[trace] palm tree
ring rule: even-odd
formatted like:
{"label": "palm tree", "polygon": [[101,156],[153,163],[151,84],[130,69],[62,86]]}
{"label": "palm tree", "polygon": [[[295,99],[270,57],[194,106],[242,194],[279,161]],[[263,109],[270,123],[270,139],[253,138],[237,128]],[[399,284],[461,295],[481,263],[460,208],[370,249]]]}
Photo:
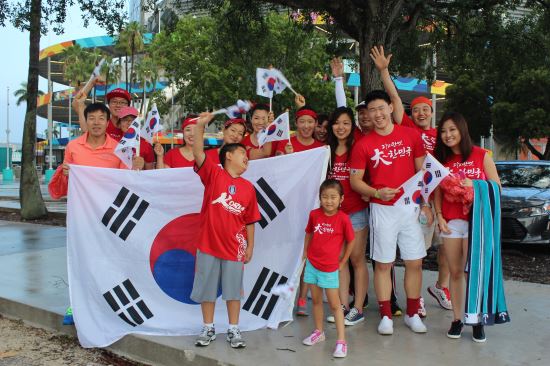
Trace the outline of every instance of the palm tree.
{"label": "palm tree", "polygon": [[[14,96],[18,98],[15,105],[19,106],[22,102],[27,102],[28,96],[28,86],[27,82],[22,82],[21,84],[21,88],[17,90],[14,92]],[[45,94],[42,90],[38,90],[38,96],[41,96]]]}
{"label": "palm tree", "polygon": [[144,48],[143,36],[144,32],[144,28],[140,23],[136,22],[131,22],[118,34],[117,45],[117,49],[124,51],[126,55],[130,54],[131,58],[130,81],[128,78],[128,71],[126,65],[126,76],[127,90],[129,91],[128,83],[132,84],[134,72],[134,57],[137,53],[142,52]]}
{"label": "palm tree", "polygon": [[82,83],[87,81],[93,71],[95,63],[90,53],[77,44],[69,47],[63,51],[63,62],[64,60],[63,69],[64,77],[68,80],[70,85],[78,88]]}

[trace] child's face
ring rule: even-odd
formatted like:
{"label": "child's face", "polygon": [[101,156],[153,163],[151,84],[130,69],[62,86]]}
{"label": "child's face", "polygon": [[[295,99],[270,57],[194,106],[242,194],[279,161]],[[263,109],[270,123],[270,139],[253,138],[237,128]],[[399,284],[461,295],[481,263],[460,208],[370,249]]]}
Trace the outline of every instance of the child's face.
{"label": "child's face", "polygon": [[321,206],[325,213],[331,214],[336,212],[343,201],[344,198],[336,188],[326,188],[321,192],[320,196]]}
{"label": "child's face", "polygon": [[248,158],[245,149],[239,147],[233,151],[226,154],[226,165],[229,161],[232,165],[232,167],[239,175],[245,172],[248,166]]}

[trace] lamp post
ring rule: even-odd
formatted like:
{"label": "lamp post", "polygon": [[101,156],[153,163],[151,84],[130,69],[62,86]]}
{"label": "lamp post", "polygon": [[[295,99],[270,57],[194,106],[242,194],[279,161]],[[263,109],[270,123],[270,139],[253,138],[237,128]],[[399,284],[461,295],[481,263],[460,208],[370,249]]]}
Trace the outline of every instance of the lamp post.
{"label": "lamp post", "polygon": [[6,165],[5,170],[4,168],[2,172],[3,182],[8,183],[13,181],[13,172],[11,169],[11,164],[10,159],[11,161],[10,145],[9,136],[10,132],[9,123],[9,112],[10,102],[9,104],[10,96],[9,87],[7,87],[7,98],[6,121]]}
{"label": "lamp post", "polygon": [[48,103],[47,113],[48,115],[48,144],[49,150],[48,154],[49,158],[49,167],[45,173],[45,178],[44,182],[48,184],[53,176],[54,172],[52,164],[53,156],[53,114],[52,110],[53,96],[53,82],[51,78],[51,59],[52,58],[48,57],[47,67],[48,83],[48,92],[50,96],[50,99]]}

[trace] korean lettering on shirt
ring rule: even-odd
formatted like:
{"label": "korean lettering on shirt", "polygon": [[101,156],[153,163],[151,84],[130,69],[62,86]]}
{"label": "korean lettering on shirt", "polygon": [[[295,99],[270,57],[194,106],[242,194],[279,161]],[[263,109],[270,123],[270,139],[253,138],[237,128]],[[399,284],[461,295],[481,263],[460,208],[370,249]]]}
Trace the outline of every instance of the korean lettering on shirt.
{"label": "korean lettering on shirt", "polygon": [[325,234],[332,234],[334,233],[334,229],[330,223],[318,223],[314,228],[314,233],[317,233],[321,235]]}
{"label": "korean lettering on shirt", "polygon": [[410,146],[404,146],[403,140],[400,140],[389,143],[382,144],[379,148],[374,149],[374,155],[370,158],[374,163],[373,167],[376,168],[378,167],[380,163],[387,165],[391,165],[393,160],[403,157],[410,157],[412,154],[412,150]]}
{"label": "korean lettering on shirt", "polygon": [[463,172],[466,177],[473,179],[481,179],[482,177],[482,170],[478,167],[474,166],[474,162],[472,161],[467,161],[462,163],[460,162],[454,162],[450,168],[451,173],[458,173],[459,171]]}
{"label": "korean lettering on shirt", "polygon": [[430,152],[434,151],[436,142],[436,138],[433,136],[431,136],[424,132],[423,133],[422,131],[421,136],[425,150]]}

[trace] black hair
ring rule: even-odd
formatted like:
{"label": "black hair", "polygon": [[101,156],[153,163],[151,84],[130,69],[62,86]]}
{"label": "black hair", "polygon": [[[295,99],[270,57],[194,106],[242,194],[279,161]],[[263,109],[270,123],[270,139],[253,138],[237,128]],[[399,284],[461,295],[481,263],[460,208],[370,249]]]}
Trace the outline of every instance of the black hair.
{"label": "black hair", "polygon": [[231,143],[227,144],[224,144],[221,148],[219,152],[219,159],[221,164],[225,169],[226,153],[235,151],[236,149],[241,148],[245,150],[246,152],[246,148],[243,144],[239,143]]}
{"label": "black hair", "polygon": [[251,108],[249,112],[250,117],[251,119],[255,111],[260,110],[264,111],[269,112],[269,106],[265,104],[259,103],[257,104],[255,104],[254,107]]}
{"label": "black hair", "polygon": [[366,95],[364,102],[367,107],[369,103],[375,100],[384,100],[387,104],[391,104],[391,99],[389,95],[383,90],[373,90]]}
{"label": "black hair", "polygon": [[459,145],[460,152],[462,157],[462,162],[465,162],[469,157],[473,148],[473,143],[469,134],[467,122],[463,115],[458,112],[450,111],[444,113],[439,122],[437,128],[436,145],[434,151],[434,157],[444,164],[454,154],[451,148],[444,144],[441,136],[444,123],[449,120],[452,120],[456,126],[460,134],[461,138]]}
{"label": "black hair", "polygon": [[342,197],[344,193],[342,184],[338,181],[339,180],[329,178],[324,181],[323,182],[320,186],[319,192],[319,196],[321,196],[322,192],[326,190],[326,189],[333,188],[337,190]]}
{"label": "black hair", "polygon": [[318,123],[321,124],[325,121],[329,121],[329,115],[324,113],[320,113],[322,114],[318,114],[317,119]]}
{"label": "black hair", "polygon": [[88,115],[88,114],[97,111],[103,111],[107,116],[107,120],[109,120],[111,115],[109,109],[104,103],[96,102],[97,103],[92,103],[87,106],[84,110],[84,115],[86,120]]}
{"label": "black hair", "polygon": [[352,146],[354,142],[354,131],[356,127],[355,125],[354,118],[353,110],[348,107],[337,107],[332,113],[329,119],[329,123],[327,129],[328,135],[327,140],[329,145],[331,149],[331,165],[329,171],[329,173],[332,169],[332,165],[335,159],[336,152],[339,142],[333,131],[333,126],[336,122],[339,117],[343,114],[347,114],[351,121],[351,131],[349,135],[346,139],[347,157],[347,161],[349,161],[351,154]]}

